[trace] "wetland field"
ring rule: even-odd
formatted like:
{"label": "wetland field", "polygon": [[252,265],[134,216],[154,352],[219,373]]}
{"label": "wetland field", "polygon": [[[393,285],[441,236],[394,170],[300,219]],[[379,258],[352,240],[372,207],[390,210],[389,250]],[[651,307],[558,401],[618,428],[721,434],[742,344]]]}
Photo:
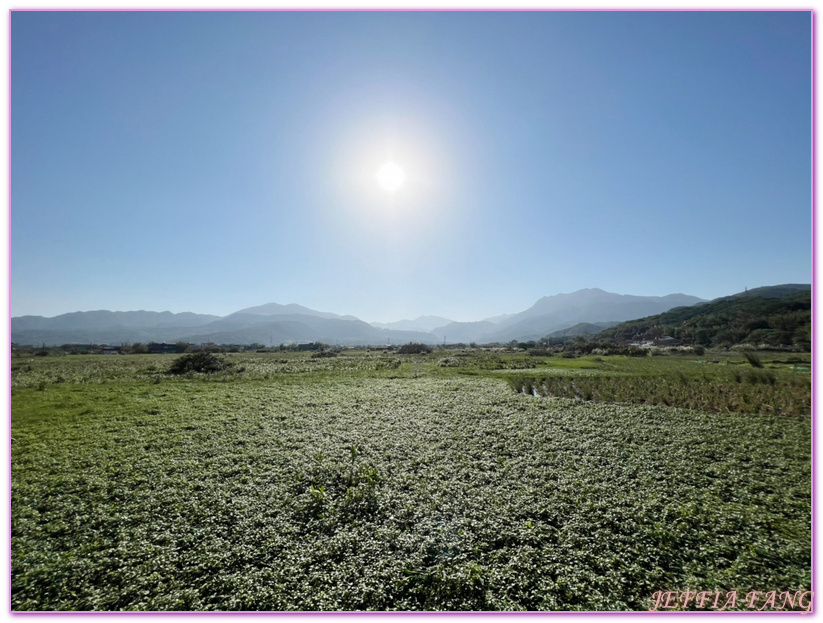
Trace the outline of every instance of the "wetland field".
{"label": "wetland field", "polygon": [[453,349],[421,354],[345,350],[322,357],[306,352],[237,353],[220,356],[231,365],[214,374],[169,374],[179,355],[93,355],[39,356],[11,354],[11,606],[13,610],[198,610],[265,611],[386,610],[646,610],[658,606],[660,592],[711,591],[741,595],[729,608],[748,609],[743,597],[753,591],[797,594],[811,589],[811,391],[810,354],[714,352],[641,357],[610,356],[567,358],[507,350]]}

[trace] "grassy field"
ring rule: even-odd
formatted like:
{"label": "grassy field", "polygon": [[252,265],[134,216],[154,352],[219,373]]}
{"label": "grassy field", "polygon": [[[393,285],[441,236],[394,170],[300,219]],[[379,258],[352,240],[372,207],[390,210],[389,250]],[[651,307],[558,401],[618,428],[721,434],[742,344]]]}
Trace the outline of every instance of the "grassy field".
{"label": "grassy field", "polygon": [[[603,357],[580,358],[565,366],[561,359],[551,368],[507,376],[514,390],[534,395],[572,398],[585,401],[664,405],[721,413],[775,414],[792,416],[811,414],[810,366],[808,355],[773,355],[765,359],[749,352],[748,357],[753,358],[754,366],[742,354],[719,356],[714,358],[674,356],[631,358],[622,359]],[[569,374],[569,370],[593,370],[588,374]]]}
{"label": "grassy field", "polygon": [[174,377],[165,373],[176,355],[12,357],[12,608],[16,610],[400,610],[648,609],[657,590],[809,590],[811,583],[810,357],[762,356],[762,368],[755,368],[740,354],[630,358],[529,357],[525,353],[440,351],[427,355],[357,352],[317,359],[304,352],[231,355],[234,366],[223,374]]}

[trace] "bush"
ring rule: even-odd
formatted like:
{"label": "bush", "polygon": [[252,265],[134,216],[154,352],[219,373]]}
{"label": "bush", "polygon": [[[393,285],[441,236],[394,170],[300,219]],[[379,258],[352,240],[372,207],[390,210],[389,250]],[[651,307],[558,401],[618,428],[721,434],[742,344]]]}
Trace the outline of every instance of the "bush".
{"label": "bush", "polygon": [[175,360],[168,369],[168,373],[176,375],[182,375],[190,372],[207,373],[207,374],[216,373],[227,369],[235,365],[208,352],[199,352],[185,355]]}
{"label": "bush", "polygon": [[427,354],[432,352],[432,348],[426,344],[420,343],[408,343],[408,344],[401,346],[398,351],[399,354]]}

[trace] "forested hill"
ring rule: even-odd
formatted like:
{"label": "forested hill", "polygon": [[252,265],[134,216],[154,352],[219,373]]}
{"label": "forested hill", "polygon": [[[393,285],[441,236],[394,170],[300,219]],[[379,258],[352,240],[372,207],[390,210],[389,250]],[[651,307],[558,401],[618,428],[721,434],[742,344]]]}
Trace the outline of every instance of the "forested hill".
{"label": "forested hill", "polygon": [[680,307],[661,314],[622,323],[599,333],[594,339],[625,341],[647,340],[669,336],[681,340],[683,344],[713,347],[725,347],[746,343],[755,345],[792,346],[805,350],[811,349],[811,287],[807,285],[786,285],[761,288],[690,307]]}

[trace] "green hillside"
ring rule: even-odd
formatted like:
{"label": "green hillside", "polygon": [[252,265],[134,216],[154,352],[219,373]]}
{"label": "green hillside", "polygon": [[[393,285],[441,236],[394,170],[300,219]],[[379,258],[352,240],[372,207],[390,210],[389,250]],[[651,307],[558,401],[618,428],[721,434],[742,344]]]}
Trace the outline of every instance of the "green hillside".
{"label": "green hillside", "polygon": [[681,340],[683,344],[711,347],[727,347],[742,343],[780,347],[793,347],[804,350],[811,350],[811,293],[809,285],[787,285],[758,289],[691,307],[676,308],[662,314],[622,323],[599,333],[596,337],[603,340],[630,341],[654,339],[669,336]]}

